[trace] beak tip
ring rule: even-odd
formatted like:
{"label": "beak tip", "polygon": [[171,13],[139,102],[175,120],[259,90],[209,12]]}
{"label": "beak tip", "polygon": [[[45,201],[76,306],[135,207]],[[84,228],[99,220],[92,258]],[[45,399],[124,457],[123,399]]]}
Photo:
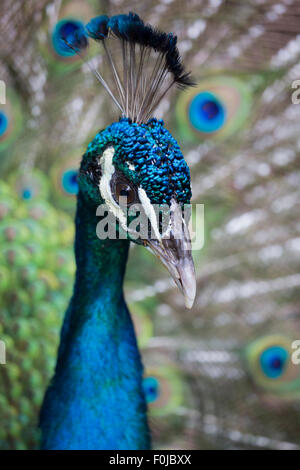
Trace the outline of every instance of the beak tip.
{"label": "beak tip", "polygon": [[154,239],[147,240],[147,246],[160,260],[168,270],[176,284],[182,293],[184,298],[185,307],[190,310],[193,306],[196,295],[196,278],[194,264],[192,256],[190,236],[185,221],[183,221],[181,212],[177,215],[177,211],[179,207],[178,203],[173,203],[173,219],[171,219],[171,229],[167,237],[163,237],[158,240]]}
{"label": "beak tip", "polygon": [[194,301],[193,299],[185,298],[185,307],[190,310],[193,307]]}
{"label": "beak tip", "polygon": [[183,291],[185,307],[188,309],[192,309],[192,308],[194,304],[196,293],[196,287],[195,284],[189,293]]}
{"label": "beak tip", "polygon": [[190,309],[193,307],[196,295],[196,279],[194,265],[191,258],[189,263],[185,264],[183,268],[180,273],[181,289],[184,298],[185,308]]}

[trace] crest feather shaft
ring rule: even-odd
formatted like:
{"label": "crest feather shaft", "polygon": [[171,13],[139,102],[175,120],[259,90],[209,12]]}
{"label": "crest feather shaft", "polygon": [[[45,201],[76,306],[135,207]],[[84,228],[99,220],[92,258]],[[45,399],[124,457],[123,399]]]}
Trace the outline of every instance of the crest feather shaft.
{"label": "crest feather shaft", "polygon": [[[184,69],[177,46],[177,38],[172,32],[168,34],[155,29],[151,26],[144,23],[137,14],[131,13],[127,15],[118,15],[110,18],[104,15],[92,19],[86,26],[86,30],[75,36],[62,38],[63,42],[81,56],[81,51],[88,46],[87,36],[99,43],[103,49],[106,60],[103,64],[100,71],[88,64],[97,78],[105,88],[122,113],[123,117],[127,117],[137,123],[147,122],[152,116],[154,110],[158,105],[172,86],[176,85],[182,88],[194,85],[189,73]],[[110,74],[110,78],[103,78],[108,70]]]}

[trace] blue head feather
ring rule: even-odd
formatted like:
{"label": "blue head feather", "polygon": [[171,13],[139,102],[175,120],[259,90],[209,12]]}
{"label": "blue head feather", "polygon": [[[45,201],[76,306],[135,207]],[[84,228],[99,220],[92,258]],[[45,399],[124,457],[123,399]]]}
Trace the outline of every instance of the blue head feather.
{"label": "blue head feather", "polygon": [[144,26],[142,21],[137,14],[130,13],[127,15],[117,15],[110,18],[108,25],[114,34],[123,39],[130,40],[131,36],[130,32],[133,32],[133,29],[137,27]]}
{"label": "blue head feather", "polygon": [[106,15],[102,15],[92,19],[86,26],[86,29],[88,36],[95,40],[101,40],[107,37],[108,33],[108,23],[109,19]]}
{"label": "blue head feather", "polygon": [[179,86],[187,86],[194,85],[189,73],[186,73],[182,64],[177,46],[177,37],[171,33],[167,34],[155,29],[151,26],[144,23],[137,14],[131,12],[127,15],[123,14],[114,16],[110,18],[104,15],[94,18],[86,25],[86,29],[88,36],[95,40],[103,40],[108,36],[108,32],[111,31],[113,35],[123,40],[139,44],[145,47],[149,47],[166,55],[166,65],[171,73],[173,74],[174,80]]}

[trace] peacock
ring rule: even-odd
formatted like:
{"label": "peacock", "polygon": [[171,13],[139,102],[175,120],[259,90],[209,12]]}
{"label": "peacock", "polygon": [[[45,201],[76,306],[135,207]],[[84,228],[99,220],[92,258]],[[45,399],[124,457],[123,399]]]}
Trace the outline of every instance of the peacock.
{"label": "peacock", "polygon": [[[121,112],[120,120],[100,131],[88,146],[81,163],[78,178],[76,222],[75,255],[77,267],[74,291],[63,325],[55,374],[47,391],[41,413],[42,449],[150,449],[150,435],[147,422],[145,394],[143,384],[143,370],[131,318],[123,296],[123,283],[130,241],[145,245],[162,261],[183,293],[187,307],[191,309],[195,296],[196,285],[188,229],[180,208],[190,203],[191,194],[189,170],[177,143],[165,127],[163,121],[151,117],[154,110],[172,86],[176,84],[182,88],[192,85],[192,80],[181,63],[175,35],[163,33],[144,23],[137,14],[129,13],[128,15],[102,16],[92,19],[86,26],[87,35],[103,46],[118,92],[118,96],[96,68],[91,69]],[[128,237],[102,238],[98,237],[97,208],[104,203]],[[72,26],[62,28],[61,46],[81,54],[89,43],[84,29]],[[139,225],[146,225],[146,230],[130,228],[130,208],[139,203],[145,217]],[[154,208],[155,204],[170,207],[170,216],[165,232]],[[122,66],[114,51],[117,45],[121,48]],[[153,230],[148,231],[148,223]]]}
{"label": "peacock", "polygon": [[[180,54],[188,70],[192,70],[195,86],[182,90],[172,87],[155,110],[156,119],[164,119],[170,132],[178,141],[191,172],[193,203],[204,204],[204,244],[201,250],[193,252],[197,282],[197,293],[192,310],[185,309],[183,297],[164,268],[144,246],[131,242],[125,277],[124,295],[130,311],[144,368],[143,388],[153,449],[299,449],[300,386],[299,365],[292,363],[294,341],[300,338],[299,311],[299,107],[293,99],[299,88],[299,0],[192,0],[185,4],[180,0],[64,0],[60,1],[46,0],[3,0],[1,5],[0,30],[1,43],[0,78],[6,82],[6,105],[0,104],[0,153],[1,185],[0,218],[4,216],[1,233],[0,282],[0,339],[6,343],[7,364],[0,366],[0,449],[39,449],[38,416],[45,392],[53,375],[62,317],[70,297],[73,283],[72,224],[79,187],[77,174],[82,155],[96,134],[118,120],[121,111],[91,73],[90,67],[96,68],[112,88],[114,79],[105,51],[99,54],[99,43],[92,41],[77,54],[60,37],[75,29],[82,30],[90,18],[134,11],[145,21],[163,30],[176,32]],[[11,244],[28,265],[28,277],[24,278],[22,262],[12,268],[6,256]],[[19,237],[7,239],[14,226]],[[43,216],[46,207],[52,217]]]}

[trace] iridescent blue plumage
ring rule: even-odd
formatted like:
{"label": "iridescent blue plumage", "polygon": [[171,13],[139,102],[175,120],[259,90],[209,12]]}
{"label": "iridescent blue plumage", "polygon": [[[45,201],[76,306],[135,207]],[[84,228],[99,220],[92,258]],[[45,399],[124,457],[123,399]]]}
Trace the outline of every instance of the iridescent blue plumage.
{"label": "iridescent blue plumage", "polygon": [[271,346],[262,352],[260,358],[260,362],[263,373],[269,378],[277,379],[283,374],[286,364],[289,358],[289,354],[287,350],[280,346]]}
{"label": "iridescent blue plumage", "polygon": [[64,56],[68,56],[73,55],[86,47],[87,47],[87,40],[85,32],[83,23],[81,21],[73,19],[63,19],[57,23],[52,35],[52,41],[54,49],[59,55]]}
{"label": "iridescent blue plumage", "polygon": [[107,37],[108,31],[108,24],[109,18],[105,15],[103,15],[98,17],[94,18],[86,25],[86,29],[87,33],[92,39],[97,40],[101,40]]}
{"label": "iridescent blue plumage", "polygon": [[147,403],[151,403],[155,401],[159,395],[159,384],[158,380],[154,377],[146,377],[143,382],[143,387]]}
{"label": "iridescent blue plumage", "polygon": [[220,100],[216,96],[209,92],[205,91],[195,96],[191,102],[189,110],[189,118],[194,128],[202,132],[210,133],[215,132],[221,128],[226,120],[226,109]]}
{"label": "iridescent blue plumage", "polygon": [[94,18],[87,24],[86,29],[88,36],[95,40],[103,40],[107,38],[110,31],[121,40],[138,44],[141,46],[148,47],[165,54],[166,65],[174,77],[175,82],[180,86],[188,86],[194,84],[190,77],[190,73],[186,73],[180,59],[179,52],[177,48],[177,37],[171,33],[167,34],[163,32],[156,30],[149,25],[145,25],[138,15],[130,12],[128,15],[123,14],[114,16],[110,18],[104,15]]}
{"label": "iridescent blue plumage", "polygon": [[62,185],[65,191],[70,194],[77,194],[78,192],[77,173],[77,171],[75,170],[70,169],[65,172],[62,176]]}
{"label": "iridescent blue plumage", "polygon": [[2,111],[0,111],[0,138],[4,135],[8,127],[9,123],[7,115]]}

